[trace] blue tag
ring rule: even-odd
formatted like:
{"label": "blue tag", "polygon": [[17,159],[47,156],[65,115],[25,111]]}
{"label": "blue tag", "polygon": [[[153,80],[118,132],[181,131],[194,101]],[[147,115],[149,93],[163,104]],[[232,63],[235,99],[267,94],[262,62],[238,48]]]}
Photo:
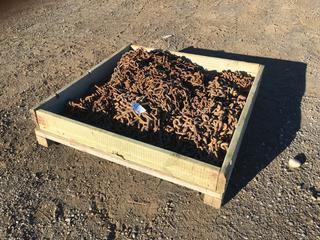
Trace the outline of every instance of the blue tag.
{"label": "blue tag", "polygon": [[144,112],[147,112],[145,111],[147,110],[138,103],[134,102],[131,104],[132,108],[136,114],[140,115],[141,114]]}

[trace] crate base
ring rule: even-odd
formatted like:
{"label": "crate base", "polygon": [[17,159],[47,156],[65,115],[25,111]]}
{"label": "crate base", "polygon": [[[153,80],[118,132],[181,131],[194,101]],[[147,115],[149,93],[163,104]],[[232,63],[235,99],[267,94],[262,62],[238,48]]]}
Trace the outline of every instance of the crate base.
{"label": "crate base", "polygon": [[[68,142],[67,140],[54,135],[54,134],[49,133],[38,128],[36,128],[35,131],[36,139],[39,145],[46,147],[48,147],[54,142],[61,143],[61,144],[69,146],[81,151],[85,152],[110,161],[124,165],[124,164],[120,162],[121,160],[112,157],[106,154],[92,148],[79,144],[74,143],[72,142]],[[217,209],[221,207],[222,205],[223,195],[221,194],[215,194],[214,196],[207,194],[203,193],[203,202],[208,205]],[[134,166],[130,166],[126,164],[127,166],[136,170],[156,176],[153,172],[148,169],[141,167]],[[178,182],[174,181],[171,179],[166,179],[162,177],[162,178],[171,182],[179,184]],[[158,176],[156,177],[160,177],[162,176]]]}

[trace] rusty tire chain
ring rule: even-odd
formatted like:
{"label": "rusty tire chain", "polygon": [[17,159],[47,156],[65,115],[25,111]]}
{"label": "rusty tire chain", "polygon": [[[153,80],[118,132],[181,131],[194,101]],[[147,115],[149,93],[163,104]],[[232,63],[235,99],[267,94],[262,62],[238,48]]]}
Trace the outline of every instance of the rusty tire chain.
{"label": "rusty tire chain", "polygon": [[[156,50],[149,52],[142,49],[130,51],[123,55],[109,81],[100,86],[96,86],[93,93],[79,100],[69,101],[67,109],[74,112],[103,113],[122,123],[137,128],[142,132],[158,132],[163,131],[177,135],[179,139],[193,141],[197,148],[213,157],[213,161],[222,161],[225,155],[254,78],[244,72],[233,72],[229,71],[215,72],[209,72],[184,57],[176,56],[166,51]],[[135,101],[144,107],[147,111],[139,115],[134,112],[131,105]]]}

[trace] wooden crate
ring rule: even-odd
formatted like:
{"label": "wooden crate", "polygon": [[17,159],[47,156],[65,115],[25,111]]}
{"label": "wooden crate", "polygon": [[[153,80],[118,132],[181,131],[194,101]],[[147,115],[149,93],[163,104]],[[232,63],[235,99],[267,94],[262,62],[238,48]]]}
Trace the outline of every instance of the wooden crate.
{"label": "wooden crate", "polygon": [[262,73],[264,67],[258,64],[177,52],[171,53],[181,56],[185,56],[208,70],[215,70],[220,71],[228,69],[234,71],[238,70],[247,72],[254,76],[255,79],[250,91],[244,108],[242,112],[225,158],[221,167],[219,167],[148,144],[101,129],[66,117],[60,114],[64,109],[66,101],[80,97],[86,94],[90,85],[103,81],[106,77],[111,75],[116,64],[123,54],[129,50],[139,48],[139,46],[130,45],[125,47],[90,70],[79,79],[68,85],[53,95],[31,110],[32,115],[36,124],[35,132],[38,143],[47,147],[49,141],[57,142],[125,166],[160,178],[189,188],[204,194],[204,202],[217,208],[221,206],[226,188],[230,177],[252,108],[257,95]]}

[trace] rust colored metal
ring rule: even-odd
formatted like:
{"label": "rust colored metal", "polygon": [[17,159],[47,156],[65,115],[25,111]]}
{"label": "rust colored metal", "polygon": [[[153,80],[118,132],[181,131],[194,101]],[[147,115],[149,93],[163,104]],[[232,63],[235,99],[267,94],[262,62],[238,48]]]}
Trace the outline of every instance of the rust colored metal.
{"label": "rust colored metal", "polygon": [[[122,56],[115,69],[110,80],[99,86],[95,86],[91,94],[78,100],[68,101],[67,110],[74,114],[81,116],[82,120],[95,118],[96,122],[101,121],[105,118],[129,127],[135,129],[153,136],[153,143],[159,142],[159,146],[169,142],[180,141],[188,142],[189,146],[194,145],[197,150],[204,153],[211,158],[211,162],[221,162],[224,158],[254,78],[246,73],[226,71],[218,72],[210,72],[193,63],[187,58],[176,56],[166,51],[156,50],[149,52],[142,49],[130,51]],[[138,115],[132,108],[132,103],[139,103],[146,111]]]}

